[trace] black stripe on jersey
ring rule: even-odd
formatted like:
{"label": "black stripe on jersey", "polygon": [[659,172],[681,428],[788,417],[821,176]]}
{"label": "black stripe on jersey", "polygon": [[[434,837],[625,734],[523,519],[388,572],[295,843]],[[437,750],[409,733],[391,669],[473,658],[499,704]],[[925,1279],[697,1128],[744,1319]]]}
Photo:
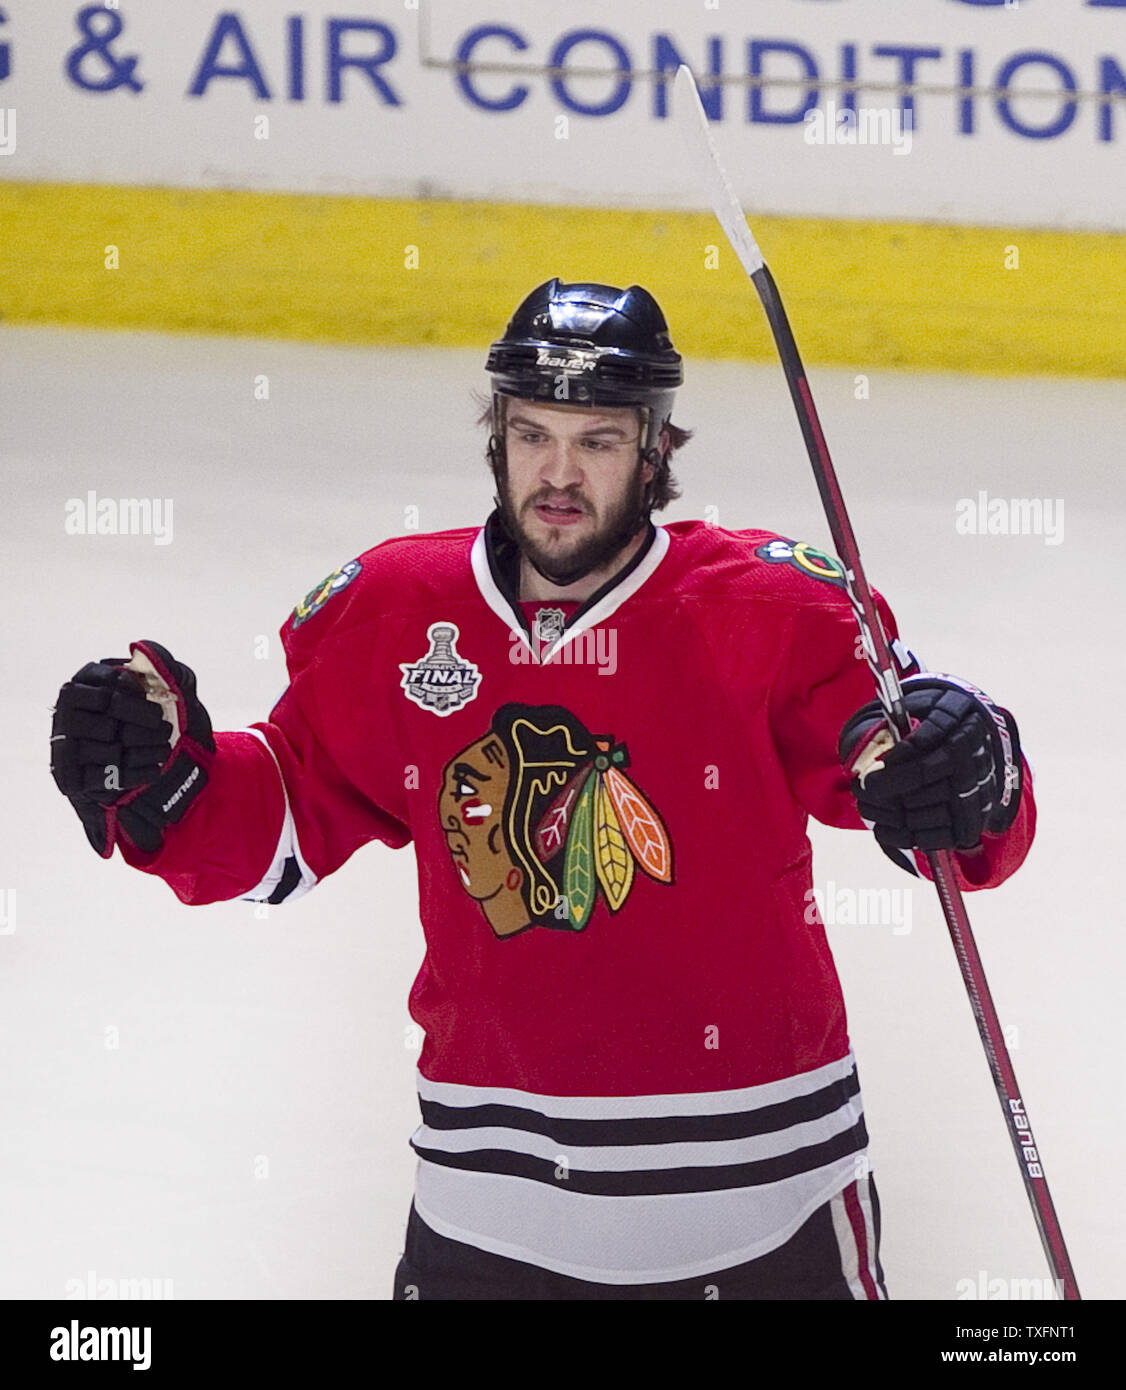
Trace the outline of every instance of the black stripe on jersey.
{"label": "black stripe on jersey", "polygon": [[301,881],[302,872],[295,856],[288,856],[285,862],[281,878],[277,886],[266,900],[268,904],[275,905],[280,904],[291,894]]}
{"label": "black stripe on jersey", "polygon": [[806,1095],[746,1111],[722,1114],[600,1119],[549,1116],[532,1109],[496,1104],[465,1107],[449,1106],[419,1097],[423,1123],[436,1131],[457,1131],[479,1127],[505,1128],[546,1136],[558,1143],[589,1147],[731,1140],[779,1131],[826,1116],[841,1108],[859,1092],[858,1072],[853,1068],[849,1075]]}
{"label": "black stripe on jersey", "polygon": [[484,526],[485,550],[490,572],[498,590],[509,605],[520,627],[530,636],[530,629],[518,602],[519,564],[519,549],[504,523],[498,507],[490,514]]}
{"label": "black stripe on jersey", "polygon": [[525,1178],[589,1195],[626,1196],[665,1195],[740,1188],[774,1183],[823,1166],[865,1148],[868,1138],[863,1117],[851,1128],[822,1143],[766,1159],[737,1164],[628,1171],[591,1171],[568,1166],[565,1179],[558,1177],[559,1163],[534,1156],[494,1149],[455,1153],[427,1148],[410,1141],[419,1157],[435,1164],[458,1169]]}

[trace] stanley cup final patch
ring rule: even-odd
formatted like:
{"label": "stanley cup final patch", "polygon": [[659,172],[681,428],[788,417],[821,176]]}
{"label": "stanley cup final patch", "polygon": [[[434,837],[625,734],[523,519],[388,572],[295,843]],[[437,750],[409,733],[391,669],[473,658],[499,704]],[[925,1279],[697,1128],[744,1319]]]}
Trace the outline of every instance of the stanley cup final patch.
{"label": "stanley cup final patch", "polygon": [[482,677],[476,665],[462,658],[455,648],[460,635],[457,625],[451,622],[439,621],[430,625],[427,631],[430,649],[422,658],[412,663],[398,663],[403,674],[401,686],[407,697],[423,708],[441,717],[447,716],[476,698]]}

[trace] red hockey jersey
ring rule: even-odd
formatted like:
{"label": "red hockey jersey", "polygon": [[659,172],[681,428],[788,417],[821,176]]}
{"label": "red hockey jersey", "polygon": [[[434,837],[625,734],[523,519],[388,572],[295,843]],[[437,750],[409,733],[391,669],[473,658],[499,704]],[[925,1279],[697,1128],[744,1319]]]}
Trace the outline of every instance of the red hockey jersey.
{"label": "red hockey jersey", "polygon": [[[654,526],[629,567],[584,604],[518,601],[515,554],[494,514],[484,528],[391,539],[345,565],[299,604],[282,630],[291,683],[265,723],[218,736],[208,788],[155,857],[123,849],[130,862],[162,877],[189,904],[246,896],[275,903],[300,895],[375,838],[395,848],[414,841],[427,954],[410,994],[410,1012],[426,1032],[418,1077],[423,1122],[411,1140],[419,1159],[415,1204],[424,1221],[451,1238],[580,1278],[627,1284],[688,1277],[755,1258],[787,1240],[815,1209],[855,1179],[867,1139],[841,991],[813,896],[807,820],[863,828],[835,750],[842,723],[874,694],[838,562],[816,549],[761,531],[729,531],[694,521]],[[1031,844],[1035,813],[1026,767],[1021,811],[1011,831],[957,861],[963,887],[990,887],[1014,872]],[[893,615],[879,599],[888,638],[896,637]],[[895,638],[904,671],[918,669]]]}

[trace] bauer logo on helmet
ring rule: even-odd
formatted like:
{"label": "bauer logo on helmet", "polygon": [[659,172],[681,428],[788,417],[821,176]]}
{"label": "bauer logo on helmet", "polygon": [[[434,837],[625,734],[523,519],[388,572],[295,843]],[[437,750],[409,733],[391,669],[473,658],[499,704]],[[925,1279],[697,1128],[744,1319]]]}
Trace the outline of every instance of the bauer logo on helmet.
{"label": "bauer logo on helmet", "polygon": [[569,371],[593,371],[597,365],[598,354],[574,351],[564,355],[553,353],[548,349],[537,349],[536,365],[560,368]]}

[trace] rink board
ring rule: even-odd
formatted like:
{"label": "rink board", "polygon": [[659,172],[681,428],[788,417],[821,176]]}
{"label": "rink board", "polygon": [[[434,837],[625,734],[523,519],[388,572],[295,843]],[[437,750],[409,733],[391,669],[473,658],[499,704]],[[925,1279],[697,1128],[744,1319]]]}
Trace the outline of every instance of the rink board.
{"label": "rink board", "polygon": [[[0,209],[8,270],[0,289],[0,316],[7,321],[217,333],[358,343],[479,345],[493,338],[513,307],[533,285],[551,276],[647,285],[663,304],[679,348],[693,356],[766,359],[774,353],[758,304],[711,214],[444,200],[410,200],[213,190],[17,182],[0,185]],[[810,361],[858,366],[1114,376],[1126,375],[1126,234],[878,221],[755,216],[754,229],[785,296],[803,354]]]}

